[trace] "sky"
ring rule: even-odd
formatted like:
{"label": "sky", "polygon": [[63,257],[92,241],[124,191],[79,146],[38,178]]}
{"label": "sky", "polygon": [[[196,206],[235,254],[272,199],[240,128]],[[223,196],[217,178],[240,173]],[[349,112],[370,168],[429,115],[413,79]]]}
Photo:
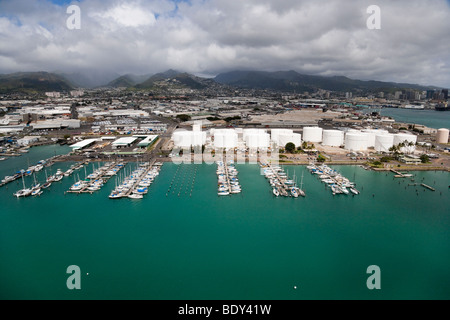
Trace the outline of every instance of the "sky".
{"label": "sky", "polygon": [[[207,76],[233,70],[260,70],[267,71],[294,70],[301,73],[319,75],[341,75],[356,79],[403,82],[450,87],[450,3],[446,0],[200,0],[83,0],[76,1],[57,0],[0,0],[0,73],[9,73],[21,71],[82,72],[105,74],[151,74],[171,69]],[[380,29],[369,29],[366,24],[373,12],[366,12],[370,4],[380,7]],[[73,11],[67,13],[68,5],[77,5],[80,10],[79,29],[67,28],[73,17]]]}

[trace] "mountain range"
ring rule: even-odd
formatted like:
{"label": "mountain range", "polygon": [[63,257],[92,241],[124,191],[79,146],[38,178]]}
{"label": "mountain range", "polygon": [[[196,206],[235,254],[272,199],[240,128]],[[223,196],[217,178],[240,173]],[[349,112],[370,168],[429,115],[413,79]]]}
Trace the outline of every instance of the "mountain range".
{"label": "mountain range", "polygon": [[7,93],[16,92],[29,94],[32,93],[55,91],[67,91],[73,88],[73,85],[63,77],[56,74],[44,72],[22,72],[10,74],[0,75],[0,93]]}
{"label": "mountain range", "polygon": [[[34,92],[59,91],[67,91],[77,87],[91,88],[96,87],[105,87],[116,88],[123,87],[135,90],[144,90],[163,91],[167,89],[195,89],[200,90],[224,85],[231,87],[260,90],[268,90],[297,93],[314,92],[319,89],[342,92],[392,92],[404,89],[426,90],[431,89],[438,89],[437,87],[403,83],[355,80],[342,76],[334,76],[330,77],[301,74],[295,71],[279,71],[275,72],[255,71],[233,71],[219,74],[214,78],[203,78],[188,73],[170,70],[152,75],[137,75],[129,74],[115,77],[112,81],[104,85],[94,86],[93,84],[99,81],[92,77],[88,77],[80,73],[71,74],[39,72],[29,72],[0,75],[0,93],[21,92],[27,93]],[[100,79],[105,75],[99,75]],[[109,77],[115,76],[110,73]]]}

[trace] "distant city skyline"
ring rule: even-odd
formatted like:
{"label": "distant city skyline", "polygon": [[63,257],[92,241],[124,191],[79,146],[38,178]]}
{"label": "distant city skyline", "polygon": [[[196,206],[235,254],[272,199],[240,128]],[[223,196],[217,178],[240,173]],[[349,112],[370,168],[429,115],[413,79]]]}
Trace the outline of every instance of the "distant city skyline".
{"label": "distant city skyline", "polygon": [[[39,71],[72,73],[125,74],[150,74],[173,69],[204,76],[213,76],[222,72],[241,69],[266,71],[293,70],[304,74],[325,75],[343,75],[354,79],[387,81],[433,85],[445,88],[450,88],[450,2],[445,0],[382,1],[350,0],[301,1],[251,0],[244,1],[222,0],[114,0],[110,1],[90,0],[73,1],[61,0],[1,0],[0,5],[0,74],[24,71]],[[368,30],[366,23],[370,15],[366,10],[372,4],[381,8],[381,30]],[[77,5],[80,9],[80,30],[69,30],[67,20],[71,15],[66,12],[68,5]]]}

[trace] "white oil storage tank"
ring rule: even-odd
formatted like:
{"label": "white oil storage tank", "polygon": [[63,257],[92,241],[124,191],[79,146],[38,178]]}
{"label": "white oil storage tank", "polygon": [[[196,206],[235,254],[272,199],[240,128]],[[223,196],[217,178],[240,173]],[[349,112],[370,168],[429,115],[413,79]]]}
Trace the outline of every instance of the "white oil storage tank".
{"label": "white oil storage tank", "polygon": [[447,144],[449,140],[449,133],[450,131],[448,129],[442,128],[437,131],[436,142],[442,144]]}
{"label": "white oil storage tank", "polygon": [[377,134],[375,140],[375,150],[378,152],[389,152],[389,150],[394,144],[394,135],[390,134]]}
{"label": "white oil storage tank", "polygon": [[292,143],[297,147],[301,146],[301,134],[292,133],[290,134],[280,134],[278,137],[277,145],[284,147],[287,143]]}
{"label": "white oil storage tank", "polygon": [[368,148],[368,136],[366,133],[360,132],[348,132],[345,136],[345,149],[352,151],[366,151]]}
{"label": "white oil storage tank", "polygon": [[394,135],[394,145],[399,145],[397,144],[408,142],[406,143],[411,143],[416,144],[417,140],[417,136],[416,136],[412,134],[403,133],[399,133]]}
{"label": "white oil storage tank", "polygon": [[388,131],[384,130],[372,129],[365,129],[361,131],[368,134],[368,147],[371,148],[375,147],[376,137],[378,135],[388,134]]}
{"label": "white oil storage tank", "polygon": [[323,138],[322,145],[327,146],[339,147],[340,146],[344,144],[344,133],[343,131],[335,130],[323,130]]}
{"label": "white oil storage tank", "polygon": [[304,127],[303,130],[303,140],[307,142],[318,143],[318,142],[322,142],[322,139],[323,129],[318,127]]}
{"label": "white oil storage tank", "polygon": [[293,130],[287,129],[272,129],[271,132],[271,141],[278,145],[281,145],[279,138],[280,135],[288,135],[293,134]]}

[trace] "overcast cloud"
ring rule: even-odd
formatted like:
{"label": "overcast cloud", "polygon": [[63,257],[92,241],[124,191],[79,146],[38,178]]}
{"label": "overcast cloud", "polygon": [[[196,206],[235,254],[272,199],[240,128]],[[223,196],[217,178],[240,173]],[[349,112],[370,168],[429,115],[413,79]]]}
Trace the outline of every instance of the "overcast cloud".
{"label": "overcast cloud", "polygon": [[[68,72],[89,71],[144,74],[160,72],[170,68],[193,73],[212,76],[220,72],[238,69],[267,70],[295,70],[302,73],[324,75],[345,75],[352,78],[415,83],[450,87],[450,4],[444,0],[374,0],[205,0],[178,1],[160,0],[85,0],[72,2],[81,8],[81,30],[70,30],[66,27],[68,0],[0,0],[0,73],[23,71],[61,71]],[[366,28],[367,7],[374,4],[381,8],[381,30],[370,30]]]}

